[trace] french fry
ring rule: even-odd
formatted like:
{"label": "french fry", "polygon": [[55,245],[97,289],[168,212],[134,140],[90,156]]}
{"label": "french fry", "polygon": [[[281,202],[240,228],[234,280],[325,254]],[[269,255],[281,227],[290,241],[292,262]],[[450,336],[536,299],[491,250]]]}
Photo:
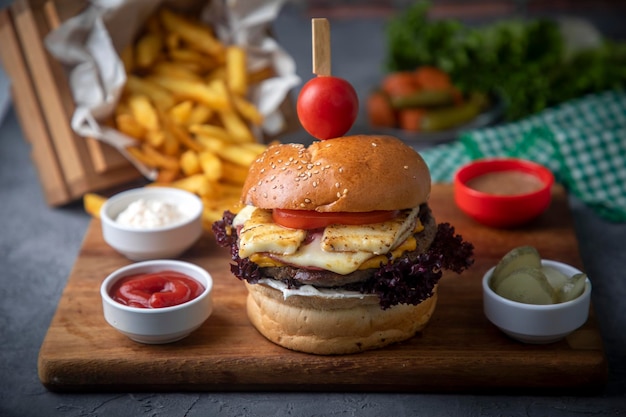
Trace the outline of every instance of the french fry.
{"label": "french fry", "polygon": [[160,167],[171,170],[179,170],[180,166],[177,158],[169,155],[165,155],[156,150],[157,149],[146,143],[141,144],[141,149],[146,156],[154,161],[154,166]]}
{"label": "french fry", "polygon": [[182,189],[206,198],[210,198],[213,196],[217,195],[217,188],[204,174],[200,173],[179,179],[170,183],[169,186],[176,188]]}
{"label": "french fry", "polygon": [[129,108],[136,121],[147,130],[158,130],[160,127],[158,117],[155,108],[147,97],[142,95],[133,95],[129,97],[128,102]]}
{"label": "french fry", "polygon": [[221,182],[228,184],[232,184],[241,187],[244,183],[248,175],[249,167],[240,165],[229,161],[223,160],[222,163],[222,176],[220,179]]}
{"label": "french fry", "polygon": [[253,124],[259,126],[263,123],[264,117],[259,111],[254,104],[242,97],[238,96],[232,96],[232,100],[234,104],[236,110],[246,119]]}
{"label": "french fry", "polygon": [[216,152],[222,159],[247,168],[258,158],[258,154],[255,152],[238,145],[228,145],[223,147]]}
{"label": "french fry", "polygon": [[161,148],[165,142],[165,135],[163,131],[161,130],[148,130],[145,135],[145,141],[155,148]]}
{"label": "french fry", "polygon": [[149,68],[157,60],[161,53],[163,46],[163,40],[159,33],[149,32],[140,38],[135,47],[135,64],[138,68],[145,69]]}
{"label": "french fry", "polygon": [[198,101],[211,108],[218,110],[231,108],[231,105],[228,96],[221,95],[212,88],[201,82],[191,81],[156,75],[149,78],[154,82],[168,90],[182,99],[189,99]]}
{"label": "french fry", "polygon": [[209,180],[216,181],[222,176],[222,162],[218,156],[214,153],[210,151],[204,151],[200,153],[199,152],[198,157],[200,166],[205,175]]}
{"label": "french fry", "polygon": [[166,89],[149,80],[138,77],[131,74],[127,77],[127,81],[125,85],[125,90],[132,95],[146,95],[154,103],[157,108],[165,110],[170,108],[176,103],[171,93]]}
{"label": "french fry", "polygon": [[103,196],[93,193],[86,193],[83,197],[83,205],[86,212],[95,218],[100,218],[100,210],[102,206],[106,202],[107,198]]}
{"label": "french fry", "polygon": [[158,170],[156,182],[164,184],[168,184],[176,180],[179,176],[179,170],[164,168],[166,169],[160,169]]}
{"label": "french fry", "polygon": [[253,142],[255,141],[253,134],[237,113],[228,110],[218,111],[220,118],[230,137],[233,141],[238,143]]}
{"label": "french fry", "polygon": [[210,119],[213,114],[213,110],[204,105],[197,103],[192,109],[187,119],[186,123],[188,127],[193,125],[206,123]]}
{"label": "french fry", "polygon": [[226,48],[226,83],[230,91],[234,94],[241,97],[245,95],[247,91],[247,79],[246,58],[246,54],[243,48],[236,46],[230,46]]}
{"label": "french fry", "polygon": [[262,153],[267,149],[267,145],[255,142],[250,142],[252,143],[244,143],[240,146],[252,152],[257,156],[258,156]]}
{"label": "french fry", "polygon": [[169,130],[164,130],[164,142],[162,148],[164,154],[175,157],[180,154],[181,150],[180,143]]}
{"label": "french fry", "polygon": [[193,150],[199,152],[203,150],[203,146],[199,143],[193,140],[186,130],[176,124],[163,113],[160,118],[165,129],[178,141],[185,147]]}
{"label": "french fry", "polygon": [[213,59],[197,51],[189,49],[174,49],[169,51],[169,56],[174,63],[193,64],[192,66],[186,68],[195,68],[197,72],[207,72],[213,69],[220,64]]}
{"label": "french fry", "polygon": [[154,168],[158,167],[155,160],[151,158],[142,151],[140,147],[136,146],[126,147],[125,149],[128,154],[137,161],[149,167]]}
{"label": "french fry", "polygon": [[151,69],[151,74],[159,75],[170,78],[174,78],[198,82],[202,82],[203,78],[194,71],[187,66],[181,65],[177,63],[166,61],[162,61],[155,64]]}
{"label": "french fry", "polygon": [[184,175],[189,176],[202,172],[202,168],[199,160],[198,153],[192,150],[187,150],[181,154],[180,159],[180,163],[181,169]]}
{"label": "french fry", "polygon": [[210,83],[211,81],[218,80],[225,80],[226,78],[226,70],[224,66],[219,66],[211,71],[206,77],[206,82]]}
{"label": "french fry", "polygon": [[123,133],[129,136],[138,140],[143,140],[146,133],[146,129],[136,121],[132,115],[127,113],[121,113],[115,116],[115,123],[118,130]]}
{"label": "french fry", "polygon": [[169,32],[165,35],[165,40],[164,40],[166,48],[169,50],[174,50],[180,48],[182,43],[179,35],[175,33]]}
{"label": "french fry", "polygon": [[206,52],[210,55],[217,57],[223,56],[224,52],[224,46],[213,36],[212,32],[209,28],[189,20],[165,8],[160,11],[159,17],[163,25],[169,32],[176,33],[180,38],[193,45],[195,49]]}
{"label": "french fry", "polygon": [[207,124],[189,125],[189,131],[197,135],[200,135],[206,137],[212,137],[226,142],[230,141],[229,133],[222,127],[214,125]]}
{"label": "french fry", "polygon": [[168,117],[177,125],[182,125],[187,124],[189,118],[193,109],[194,105],[192,101],[186,100],[176,105],[169,109],[167,113]]}
{"label": "french fry", "polygon": [[205,150],[211,151],[217,153],[222,147],[228,146],[227,142],[219,138],[213,136],[209,136],[202,134],[195,134],[195,140],[203,146]]}

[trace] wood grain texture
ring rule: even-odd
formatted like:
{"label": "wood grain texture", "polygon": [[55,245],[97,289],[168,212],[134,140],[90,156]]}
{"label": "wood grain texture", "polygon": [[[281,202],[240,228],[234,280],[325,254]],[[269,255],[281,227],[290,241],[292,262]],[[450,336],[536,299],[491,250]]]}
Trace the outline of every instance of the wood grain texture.
{"label": "wood grain texture", "polygon": [[461,276],[454,274],[445,275],[440,282],[439,301],[432,320],[424,331],[412,339],[380,350],[341,356],[317,356],[294,352],[278,347],[260,336],[247,320],[245,310],[245,287],[228,271],[228,251],[215,245],[212,236],[204,236],[183,258],[209,270],[214,279],[214,313],[201,328],[182,341],[167,345],[154,346],[135,343],[118,333],[104,321],[98,287],[109,273],[130,262],[112,250],[102,239],[99,221],[94,220],[87,231],[84,242],[40,351],[38,367],[41,381],[48,389],[61,391],[186,390],[233,391],[259,390],[270,391],[352,391],[493,392],[497,391],[586,393],[601,388],[606,382],[608,369],[596,320],[592,313],[587,323],[564,340],[550,345],[527,345],[511,340],[488,322],[482,311],[481,277],[510,248],[524,244],[536,245],[544,258],[555,259],[582,268],[566,197],[562,190],[556,190],[550,210],[530,226],[515,230],[498,230],[482,227],[464,216],[453,204],[451,186],[434,185],[430,202],[437,220],[451,222],[459,233],[475,245],[476,263]]}
{"label": "wood grain texture", "polygon": [[35,90],[33,85],[29,68],[26,63],[11,15],[8,9],[0,11],[0,59],[12,83],[12,97],[24,136],[31,146],[31,156],[37,171],[39,180],[46,199],[51,205],[57,205],[67,202],[71,198],[65,183],[61,167]]}

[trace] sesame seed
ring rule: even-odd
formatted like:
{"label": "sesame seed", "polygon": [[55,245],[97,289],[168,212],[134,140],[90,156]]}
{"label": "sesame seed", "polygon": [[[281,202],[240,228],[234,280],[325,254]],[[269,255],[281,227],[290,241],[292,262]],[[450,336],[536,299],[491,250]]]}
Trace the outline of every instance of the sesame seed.
{"label": "sesame seed", "polygon": [[372,146],[376,147],[378,145],[376,143],[372,143]]}
{"label": "sesame seed", "polygon": [[260,173],[264,173],[265,172],[265,168],[262,168],[260,171]]}
{"label": "sesame seed", "polygon": [[315,181],[312,183],[313,187],[317,187],[318,183]]}
{"label": "sesame seed", "polygon": [[338,193],[336,194],[339,199],[341,197],[341,193],[340,192],[336,192]]}
{"label": "sesame seed", "polygon": [[335,185],[336,188],[339,188],[340,187],[340,183],[338,182],[336,182]]}
{"label": "sesame seed", "polygon": [[405,164],[403,168],[406,169],[410,168],[406,165]]}
{"label": "sesame seed", "polygon": [[345,168],[341,167],[337,170],[341,173],[343,173],[344,169]]}
{"label": "sesame seed", "polygon": [[311,202],[311,200],[309,198],[305,198],[304,202],[308,204],[312,203]]}
{"label": "sesame seed", "polygon": [[305,204],[304,203],[300,203],[300,207],[305,207]]}

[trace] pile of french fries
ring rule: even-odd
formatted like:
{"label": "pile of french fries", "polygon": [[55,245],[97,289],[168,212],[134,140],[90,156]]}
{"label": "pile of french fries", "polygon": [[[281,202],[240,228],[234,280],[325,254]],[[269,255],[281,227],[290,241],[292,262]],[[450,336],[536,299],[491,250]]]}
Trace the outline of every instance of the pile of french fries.
{"label": "pile of french fries", "polygon": [[221,219],[224,209],[236,210],[242,186],[250,165],[267,146],[258,142],[251,127],[262,125],[263,117],[253,103],[246,98],[250,86],[272,75],[271,67],[255,73],[247,73],[245,52],[241,47],[222,44],[214,35],[210,27],[166,8],[161,8],[147,20],[144,31],[133,44],[128,46],[121,55],[127,74],[127,82],[121,99],[115,111],[113,123],[117,130],[137,140],[137,145],[127,148],[128,153],[142,163],[157,170],[158,176],[153,184],[181,188],[199,195],[204,203],[204,223],[207,230],[215,220]]}

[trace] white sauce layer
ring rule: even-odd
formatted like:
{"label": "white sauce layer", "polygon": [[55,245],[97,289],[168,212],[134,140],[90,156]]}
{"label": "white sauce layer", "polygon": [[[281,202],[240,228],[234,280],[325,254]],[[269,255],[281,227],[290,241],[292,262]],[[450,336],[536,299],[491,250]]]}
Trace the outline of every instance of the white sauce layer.
{"label": "white sauce layer", "polygon": [[363,294],[357,291],[352,291],[322,288],[318,288],[311,285],[303,285],[297,289],[289,289],[284,282],[271,279],[260,279],[259,283],[267,285],[282,292],[284,299],[294,295],[305,296],[315,296],[328,299],[363,299],[367,297],[376,297],[375,295]]}
{"label": "white sauce layer", "polygon": [[176,205],[157,200],[152,200],[140,199],[133,202],[123,211],[119,214],[116,220],[120,225],[141,229],[149,229],[167,226],[180,222],[186,218]]}

